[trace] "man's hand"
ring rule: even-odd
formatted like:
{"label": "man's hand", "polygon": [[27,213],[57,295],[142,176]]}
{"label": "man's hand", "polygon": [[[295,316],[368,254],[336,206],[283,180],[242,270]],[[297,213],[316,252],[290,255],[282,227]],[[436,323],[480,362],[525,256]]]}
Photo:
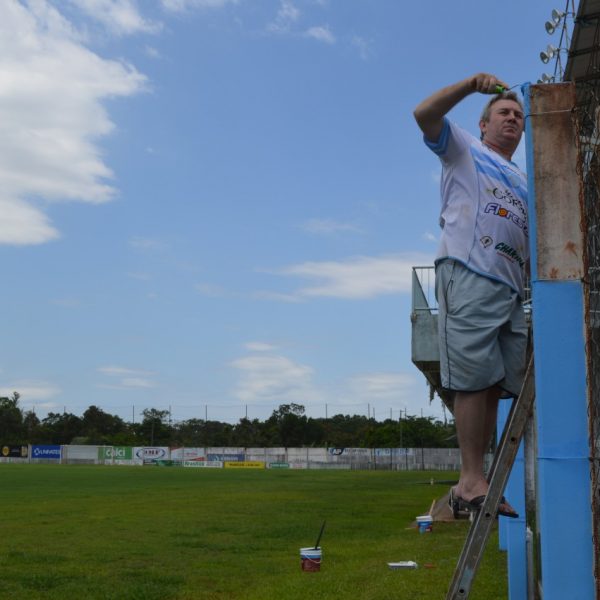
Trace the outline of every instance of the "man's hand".
{"label": "man's hand", "polygon": [[457,104],[470,94],[475,93],[494,94],[499,93],[498,86],[509,90],[509,86],[505,82],[493,75],[485,73],[479,73],[442,89],[428,97],[417,106],[414,112],[414,116],[419,126],[427,139],[433,142],[437,141],[443,128],[444,116]]}
{"label": "man's hand", "polygon": [[472,90],[475,92],[486,94],[494,94],[498,93],[498,87],[508,90],[509,88],[508,84],[491,74],[484,73],[480,73],[473,76],[470,81]]}

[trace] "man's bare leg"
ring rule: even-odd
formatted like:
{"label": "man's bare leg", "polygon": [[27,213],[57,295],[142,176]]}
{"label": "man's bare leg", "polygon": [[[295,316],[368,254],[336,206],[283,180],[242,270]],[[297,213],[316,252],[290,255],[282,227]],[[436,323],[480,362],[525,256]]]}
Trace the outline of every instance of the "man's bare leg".
{"label": "man's bare leg", "polygon": [[492,442],[492,438],[497,426],[497,419],[499,400],[502,393],[501,389],[495,386],[487,390],[486,406],[486,421],[485,421],[483,442],[484,446],[484,452],[488,450]]}
{"label": "man's bare leg", "polygon": [[[462,467],[459,481],[455,489],[455,494],[464,500],[469,501],[476,497],[486,494],[489,486],[484,471],[484,456],[490,445],[492,436],[496,427],[498,403],[502,391],[496,386],[483,391],[472,393],[457,392],[454,401],[454,413],[458,438],[461,454]],[[503,510],[513,511],[512,507],[507,502],[501,505]]]}
{"label": "man's bare leg", "polygon": [[484,456],[487,446],[492,410],[488,410],[488,390],[470,393],[462,392],[457,392],[454,401],[454,414],[462,464],[459,482],[455,489],[455,493],[460,497],[468,501],[476,497],[487,493],[488,485],[484,473]]}

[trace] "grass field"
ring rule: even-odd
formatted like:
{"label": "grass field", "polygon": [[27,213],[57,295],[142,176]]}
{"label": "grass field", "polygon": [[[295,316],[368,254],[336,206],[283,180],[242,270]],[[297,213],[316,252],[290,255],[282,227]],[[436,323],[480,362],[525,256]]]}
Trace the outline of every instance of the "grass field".
{"label": "grass field", "polygon": [[[429,484],[431,478],[448,480],[456,473],[292,470],[237,470],[0,464],[0,565],[0,599],[5,600],[213,600],[343,600],[444,599],[469,523],[435,523],[433,533],[420,534],[410,526],[416,516],[427,511],[433,498],[443,496],[448,484]],[[492,535],[470,597],[482,600],[506,599],[506,555],[498,551],[497,534]],[[323,560],[321,573],[303,573],[300,568],[299,548],[314,544],[323,520],[328,520],[322,542]],[[387,561],[415,560],[420,568],[408,571],[389,571]]]}

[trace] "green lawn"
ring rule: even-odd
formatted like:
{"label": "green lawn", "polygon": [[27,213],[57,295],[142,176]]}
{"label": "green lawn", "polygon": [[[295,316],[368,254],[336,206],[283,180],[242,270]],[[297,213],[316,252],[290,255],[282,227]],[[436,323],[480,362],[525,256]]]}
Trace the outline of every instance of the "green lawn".
{"label": "green lawn", "polygon": [[[343,600],[444,599],[469,523],[434,524],[433,533],[420,534],[410,526],[416,516],[427,511],[433,499],[444,495],[448,484],[429,485],[430,478],[449,479],[456,473],[289,470],[233,470],[138,467],[26,465],[0,464],[0,538],[0,597],[4,600],[198,600],[309,600]],[[492,535],[470,597],[482,600],[506,599],[506,555],[498,551],[497,534]],[[321,573],[303,573],[300,568],[299,548],[314,544],[323,520],[328,521],[322,541],[323,560]],[[414,560],[420,565],[415,571],[389,571],[387,561]]]}

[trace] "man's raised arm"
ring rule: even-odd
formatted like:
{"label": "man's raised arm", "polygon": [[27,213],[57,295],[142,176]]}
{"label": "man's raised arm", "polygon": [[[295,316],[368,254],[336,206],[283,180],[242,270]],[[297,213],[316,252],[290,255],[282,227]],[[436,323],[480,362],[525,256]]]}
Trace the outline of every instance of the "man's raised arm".
{"label": "man's raised arm", "polygon": [[422,101],[415,109],[413,113],[417,123],[427,139],[434,142],[438,140],[443,127],[444,116],[457,104],[467,96],[476,92],[487,94],[497,93],[497,85],[508,90],[508,85],[493,75],[485,73],[480,73],[443,88]]}

